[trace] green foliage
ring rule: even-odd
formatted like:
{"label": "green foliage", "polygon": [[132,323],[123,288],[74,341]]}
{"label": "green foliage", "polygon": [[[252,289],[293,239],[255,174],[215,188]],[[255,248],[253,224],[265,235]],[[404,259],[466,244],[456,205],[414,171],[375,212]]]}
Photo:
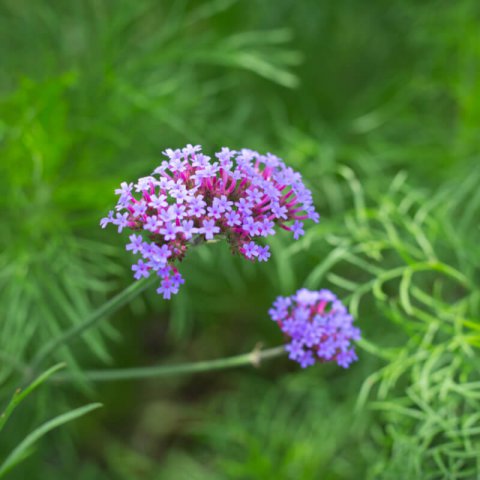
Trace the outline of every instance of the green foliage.
{"label": "green foliage", "polygon": [[[38,427],[25,437],[12,451],[3,461],[0,465],[0,478],[4,477],[7,473],[21,462],[25,460],[32,452],[33,447],[35,443],[50,431],[77,418],[82,416],[89,412],[102,406],[100,403],[94,403],[73,410],[58,416],[50,420]],[[64,367],[64,364],[58,364],[43,373],[24,389],[17,389],[11,400],[0,417],[0,432],[11,415],[18,405],[36,389],[48,380],[55,372]]]}
{"label": "green foliage", "polygon": [[[43,388],[22,403],[24,417],[14,416],[0,436],[2,450],[13,451],[19,433],[56,409],[70,409],[82,394],[107,404],[106,413],[73,435],[69,425],[51,433],[35,454],[10,473],[11,478],[152,479],[296,478],[301,479],[474,479],[480,472],[478,348],[480,344],[479,226],[480,202],[478,156],[480,11],[478,1],[368,1],[238,2],[232,0],[176,1],[81,0],[76,2],[7,0],[0,4],[0,207],[0,398],[8,399],[14,385],[31,374],[30,365],[57,338],[90,322],[106,299],[132,282],[120,240],[113,232],[99,230],[98,221],[112,205],[115,185],[150,172],[163,148],[201,142],[209,152],[222,145],[272,151],[301,172],[312,191],[323,220],[295,244],[286,233],[274,237],[271,262],[257,266],[232,257],[224,244],[205,245],[192,252],[181,267],[187,279],[181,294],[167,305],[152,290],[84,333],[80,342],[63,342],[41,361],[64,360],[79,385],[55,384],[55,395]],[[276,295],[289,294],[301,286],[334,289],[350,306],[363,333],[359,362],[346,372],[326,366],[300,372],[285,359],[256,369],[86,388],[82,370],[110,366],[116,369],[218,358],[250,351],[259,340],[270,347],[283,341],[265,314]],[[70,417],[68,413],[42,425],[23,445]]]}
{"label": "green foliage", "polygon": [[2,477],[18,464],[24,460],[29,454],[34,443],[35,443],[46,434],[50,431],[58,427],[84,415],[95,409],[96,409],[103,405],[99,403],[95,403],[78,408],[56,417],[43,424],[30,433],[11,453],[0,466],[0,477]]}
{"label": "green foliage", "polygon": [[[367,313],[360,306],[370,294],[382,318],[391,321],[395,327],[389,340],[372,330],[368,342],[363,343],[365,349],[388,360],[384,366],[373,373],[366,379],[359,396],[360,405],[373,396],[370,407],[377,410],[385,429],[379,446],[383,446],[387,456],[377,461],[373,468],[377,475],[395,476],[401,473],[409,478],[473,478],[478,467],[479,432],[474,426],[478,420],[478,361],[475,351],[479,344],[480,314],[479,287],[471,259],[480,258],[479,246],[470,242],[470,233],[452,227],[452,217],[460,226],[473,208],[477,219],[480,214],[480,202],[471,199],[465,180],[459,182],[465,192],[465,208],[451,192],[457,185],[450,185],[429,198],[405,185],[405,176],[398,175],[387,192],[378,195],[375,208],[364,207],[362,201],[357,201],[355,210],[346,220],[347,236],[334,239],[335,245],[351,244],[341,261],[350,264],[348,278],[331,271],[326,277],[330,283],[349,292],[351,311],[361,318]],[[468,248],[468,256],[464,257],[457,250],[460,241]],[[350,280],[361,275],[354,273],[356,269],[365,274],[358,284]],[[480,171],[476,168],[470,174],[477,179],[472,184],[480,182]],[[371,343],[382,346],[381,351],[371,347]]]}
{"label": "green foliage", "polygon": [[[365,424],[366,417],[354,417],[352,399],[344,401],[341,405],[336,404],[335,395],[332,390],[333,385],[316,375],[296,373],[276,383],[257,382],[245,397],[236,395],[221,407],[222,416],[232,422],[228,437],[225,437],[223,423],[212,418],[211,424],[205,426],[205,432],[212,450],[211,459],[221,473],[221,478],[243,479],[253,477],[252,472],[259,478],[306,479],[314,478],[320,471],[325,479],[352,478],[362,470],[361,458],[355,450],[360,439],[358,434]],[[252,391],[258,391],[255,401],[251,401]]]}

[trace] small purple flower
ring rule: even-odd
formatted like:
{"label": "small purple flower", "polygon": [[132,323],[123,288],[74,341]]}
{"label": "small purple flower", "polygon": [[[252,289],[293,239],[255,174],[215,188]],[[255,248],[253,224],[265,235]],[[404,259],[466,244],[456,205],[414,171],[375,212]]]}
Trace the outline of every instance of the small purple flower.
{"label": "small purple flower", "polygon": [[172,216],[176,219],[180,220],[184,218],[186,214],[186,208],[184,205],[180,204],[176,204],[171,207]]}
{"label": "small purple flower", "polygon": [[149,266],[146,264],[140,259],[137,263],[132,265],[132,269],[135,273],[134,274],[134,278],[138,280],[139,279],[143,277],[147,278],[148,277],[150,272],[149,270]]}
{"label": "small purple flower", "polygon": [[292,226],[292,231],[294,235],[294,239],[296,240],[300,237],[304,235],[303,223],[297,220],[296,220]]}
{"label": "small purple flower", "polygon": [[240,199],[237,203],[237,205],[238,211],[244,215],[251,215],[252,211],[253,203],[245,198],[240,198]]}
{"label": "small purple flower", "polygon": [[304,368],[311,366],[315,364],[315,359],[313,354],[311,350],[305,350],[302,355],[297,358],[297,360],[301,367]]}
{"label": "small purple flower", "polygon": [[126,250],[128,251],[132,251],[133,254],[135,254],[142,250],[143,244],[143,237],[140,235],[131,234],[129,238],[130,238],[131,243],[130,243],[126,245]]}
{"label": "small purple flower", "polygon": [[219,219],[220,218],[222,213],[220,208],[218,204],[213,203],[211,207],[208,207],[207,211],[209,216],[215,219]]}
{"label": "small purple flower", "polygon": [[171,160],[169,164],[169,169],[173,172],[183,172],[185,168],[186,164],[186,162],[180,158],[175,156],[171,159]]}
{"label": "small purple flower", "polygon": [[317,223],[320,221],[320,216],[315,210],[313,206],[314,205],[311,205],[304,210],[307,212],[308,218]]}
{"label": "small purple flower", "polygon": [[173,224],[169,222],[165,224],[164,228],[161,228],[159,232],[160,233],[164,236],[165,241],[175,240],[177,232],[177,227]]}
{"label": "small purple flower", "polygon": [[288,312],[287,308],[279,307],[281,306],[275,306],[268,310],[268,312],[273,321],[277,322],[286,319],[288,316]]}
{"label": "small purple flower", "polygon": [[270,316],[278,325],[289,341],[285,348],[289,354],[289,358],[298,362],[303,369],[317,362],[335,361],[342,368],[348,368],[352,362],[356,361],[357,357],[351,343],[360,339],[360,330],[353,326],[353,318],[333,293],[327,290],[313,291],[301,289],[289,297],[278,297],[269,311]]}
{"label": "small purple flower", "polygon": [[125,201],[131,198],[131,192],[133,188],[133,184],[132,183],[122,182],[120,188],[115,190],[115,194],[119,195],[120,197],[120,201],[124,202]]}
{"label": "small purple flower", "polygon": [[248,198],[252,203],[253,204],[259,204],[264,196],[264,193],[259,190],[258,188],[254,188],[249,191]]}
{"label": "small purple flower", "polygon": [[150,261],[150,265],[156,270],[165,267],[167,263],[168,259],[172,254],[171,250],[169,249],[167,245],[163,245],[159,248],[157,244],[152,244],[150,250],[144,247],[143,252],[144,257]]}
{"label": "small purple flower", "polygon": [[257,222],[258,231],[259,235],[264,237],[271,236],[275,235],[274,224],[275,226],[274,222],[267,219],[264,220],[259,222]]}
{"label": "small purple flower", "polygon": [[215,225],[215,220],[209,220],[207,219],[203,221],[203,227],[200,229],[200,233],[204,234],[206,240],[212,240],[215,234],[220,232],[220,228],[216,226]]}
{"label": "small purple flower", "polygon": [[301,341],[296,340],[292,340],[285,348],[288,353],[289,351],[289,358],[293,360],[297,360],[302,357],[304,353],[303,344]]}
{"label": "small purple flower", "polygon": [[267,262],[270,257],[271,256],[269,246],[267,245],[263,247],[257,247],[257,252],[258,260],[261,262]]}
{"label": "small purple flower", "polygon": [[153,232],[157,231],[158,227],[158,220],[157,216],[148,216],[143,227],[146,230]]}
{"label": "small purple flower", "polygon": [[128,226],[128,222],[129,214],[128,212],[123,214],[119,213],[116,214],[116,218],[112,220],[112,223],[118,226],[118,233],[121,233],[123,229],[124,228]]}
{"label": "small purple flower", "polygon": [[242,228],[251,236],[254,236],[259,234],[258,222],[257,222],[250,216],[243,220]]}
{"label": "small purple flower", "polygon": [[171,252],[167,245],[163,245],[160,247],[158,247],[156,254],[161,256],[163,258],[167,259],[171,256]]}
{"label": "small purple flower", "polygon": [[348,368],[352,362],[356,361],[358,358],[354,350],[352,350],[354,349],[343,352],[342,352],[338,355],[337,359],[337,363],[344,368]]}
{"label": "small purple flower", "polygon": [[215,156],[219,159],[220,163],[220,165],[224,168],[230,168],[233,164],[233,162],[231,162],[231,158],[233,157],[236,152],[231,150],[230,149],[226,147],[222,147],[221,151],[215,154]]}
{"label": "small purple flower", "polygon": [[225,195],[221,195],[220,199],[216,198],[213,201],[213,205],[217,205],[220,212],[222,213],[231,211],[231,208],[233,204],[233,202],[228,200],[228,199]]}
{"label": "small purple flower", "polygon": [[182,149],[182,153],[186,156],[194,156],[196,153],[201,151],[201,147],[200,145],[192,146],[191,144],[187,144],[187,146]]}
{"label": "small purple flower", "polygon": [[151,196],[151,201],[147,204],[151,207],[156,209],[160,209],[168,207],[168,202],[166,201],[167,197],[165,195],[161,194],[157,196],[155,195]]}
{"label": "small purple flower", "polygon": [[250,259],[254,257],[258,256],[258,249],[257,245],[253,242],[248,242],[243,248],[245,257]]}
{"label": "small purple flower", "polygon": [[273,304],[275,308],[284,309],[285,309],[289,308],[292,304],[292,299],[289,297],[285,297],[279,296],[274,302],[274,304]]}
{"label": "small purple flower", "polygon": [[194,221],[192,220],[185,220],[182,222],[182,226],[180,230],[183,234],[185,239],[188,240],[192,238],[193,234],[197,233],[198,229],[194,227]]}
{"label": "small purple flower", "polygon": [[175,216],[173,212],[171,207],[165,208],[167,209],[162,210],[158,216],[159,220],[159,222],[163,223],[167,223],[171,221],[175,220]]}
{"label": "small purple flower", "polygon": [[148,192],[153,185],[155,185],[156,180],[153,177],[149,176],[150,177],[146,177],[140,178],[135,186],[135,191],[138,192]]}
{"label": "small purple flower", "polygon": [[319,292],[315,291],[311,291],[305,288],[301,288],[303,289],[298,290],[295,296],[295,300],[300,304],[306,305],[309,306],[315,304],[318,300],[320,296]]}
{"label": "small purple flower", "polygon": [[225,215],[226,223],[228,226],[232,227],[236,225],[241,225],[241,217],[239,213],[235,211],[232,210]]}
{"label": "small purple flower", "polygon": [[113,217],[114,212],[112,211],[111,210],[108,214],[108,216],[101,219],[100,224],[101,228],[104,229],[109,223],[113,223],[114,218]]}
{"label": "small purple flower", "polygon": [[190,207],[188,214],[195,217],[199,218],[203,216],[205,214],[205,210],[206,202],[203,201],[203,197],[201,194],[200,196],[194,197],[191,200],[189,204],[189,209]]}
{"label": "small purple flower", "polygon": [[180,204],[185,200],[188,195],[188,192],[186,188],[182,183],[178,182],[179,183],[175,183],[169,191],[170,195]]}
{"label": "small purple flower", "polygon": [[132,206],[133,211],[133,215],[137,217],[141,216],[145,214],[147,210],[147,206],[145,202],[143,200],[136,203]]}
{"label": "small purple flower", "polygon": [[166,156],[171,160],[182,157],[181,156],[181,151],[177,149],[175,150],[173,150],[169,148],[166,149],[166,150],[161,153]]}
{"label": "small purple flower", "polygon": [[177,287],[177,289],[178,289],[180,285],[185,283],[185,281],[182,276],[178,271],[171,276],[171,281],[173,285]]}
{"label": "small purple flower", "polygon": [[272,212],[277,219],[282,219],[287,220],[288,218],[287,213],[288,211],[286,207],[277,203],[275,203],[272,207]]}
{"label": "small purple flower", "polygon": [[164,277],[161,282],[161,286],[157,289],[157,293],[162,294],[164,299],[170,299],[172,294],[174,294],[178,293],[179,286],[174,281],[173,282],[171,277]]}

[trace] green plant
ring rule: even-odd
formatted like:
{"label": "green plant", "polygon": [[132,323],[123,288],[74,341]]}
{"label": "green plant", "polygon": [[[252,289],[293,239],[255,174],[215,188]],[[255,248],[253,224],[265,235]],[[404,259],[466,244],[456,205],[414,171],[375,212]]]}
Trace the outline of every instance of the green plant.
{"label": "green plant", "polygon": [[[34,444],[50,431],[60,426],[84,415],[102,406],[100,403],[93,403],[60,415],[48,421],[36,428],[23,439],[0,464],[0,478],[4,477],[7,473],[31,454]],[[58,364],[43,373],[24,389],[17,389],[4,411],[0,416],[0,434],[8,420],[18,405],[36,389],[48,380],[57,371],[65,366],[64,364]]]}

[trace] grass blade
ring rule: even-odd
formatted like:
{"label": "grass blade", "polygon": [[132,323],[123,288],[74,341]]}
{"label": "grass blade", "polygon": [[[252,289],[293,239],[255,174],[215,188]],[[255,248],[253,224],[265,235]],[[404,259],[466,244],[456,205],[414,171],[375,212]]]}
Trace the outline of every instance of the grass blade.
{"label": "grass blade", "polygon": [[52,367],[39,376],[29,385],[23,390],[17,389],[8,405],[5,410],[0,417],[0,431],[2,430],[6,422],[13,412],[18,405],[31,393],[38,387],[42,384],[51,376],[59,370],[65,367],[65,363],[61,363]]}
{"label": "grass blade", "polygon": [[50,431],[64,424],[82,416],[102,406],[100,403],[94,403],[76,409],[56,417],[43,424],[28,435],[10,454],[5,460],[0,467],[0,479],[16,465],[26,458],[31,451],[33,444]]}

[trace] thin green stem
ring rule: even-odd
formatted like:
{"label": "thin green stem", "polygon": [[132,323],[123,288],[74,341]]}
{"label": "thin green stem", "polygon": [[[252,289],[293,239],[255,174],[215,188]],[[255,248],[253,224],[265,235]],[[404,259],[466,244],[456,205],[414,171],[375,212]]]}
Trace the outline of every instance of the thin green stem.
{"label": "thin green stem", "polygon": [[[259,366],[262,361],[282,355],[286,353],[284,346],[280,346],[262,351],[256,347],[252,352],[235,356],[212,360],[179,364],[175,365],[155,366],[121,369],[93,370],[88,370],[81,373],[81,377],[91,381],[102,382],[143,379],[157,377],[204,372],[238,367],[248,365]],[[74,380],[75,377],[65,372],[60,372],[51,377],[52,381],[66,382]]]}
{"label": "thin green stem", "polygon": [[69,343],[77,337],[81,336],[83,333],[125,305],[142,292],[156,280],[155,276],[146,279],[142,279],[131,284],[121,292],[100,307],[82,322],[73,326],[60,335],[49,342],[36,354],[32,361],[31,365],[32,371],[36,371],[45,359],[58,348]]}

